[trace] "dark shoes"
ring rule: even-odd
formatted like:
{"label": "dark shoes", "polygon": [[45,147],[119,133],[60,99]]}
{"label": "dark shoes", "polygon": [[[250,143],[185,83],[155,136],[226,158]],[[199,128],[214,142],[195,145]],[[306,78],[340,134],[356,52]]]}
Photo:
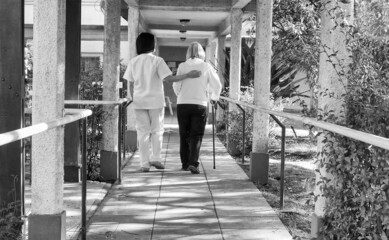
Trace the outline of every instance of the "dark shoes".
{"label": "dark shoes", "polygon": [[157,169],[165,169],[165,167],[161,162],[157,161],[152,161],[151,163],[150,161],[150,166],[155,167]]}
{"label": "dark shoes", "polygon": [[189,168],[189,172],[190,170],[192,174],[199,174],[200,172],[200,170],[196,167],[192,165],[189,165],[188,170]]}

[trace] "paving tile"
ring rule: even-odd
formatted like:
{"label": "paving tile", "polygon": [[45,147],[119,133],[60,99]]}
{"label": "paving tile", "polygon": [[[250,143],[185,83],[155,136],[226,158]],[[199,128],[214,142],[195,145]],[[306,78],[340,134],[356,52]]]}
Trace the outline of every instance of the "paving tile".
{"label": "paving tile", "polygon": [[122,183],[113,187],[99,209],[93,217],[88,230],[88,239],[107,239],[105,234],[111,234],[115,239],[180,240],[214,240],[223,239],[227,240],[273,239],[280,240],[292,238],[277,216],[275,212],[268,204],[256,187],[249,180],[246,174],[228,154],[220,141],[216,138],[216,169],[213,169],[213,153],[211,129],[209,125],[207,127],[200,156],[200,174],[193,174],[189,172],[180,170],[181,166],[179,155],[179,139],[177,126],[169,124],[165,131],[162,156],[165,170],[152,170],[146,173],[136,171],[138,164],[139,157],[137,153],[123,171]]}
{"label": "paving tile", "polygon": [[286,230],[282,230],[269,228],[262,228],[260,229],[223,229],[223,239],[226,240],[236,240],[240,239],[249,240],[291,240],[293,239],[290,235]]}

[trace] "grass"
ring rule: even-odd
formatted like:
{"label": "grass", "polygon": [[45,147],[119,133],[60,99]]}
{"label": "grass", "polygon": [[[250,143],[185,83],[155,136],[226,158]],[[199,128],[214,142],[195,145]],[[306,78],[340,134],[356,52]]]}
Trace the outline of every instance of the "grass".
{"label": "grass", "polygon": [[[316,158],[316,141],[306,137],[287,137],[286,142],[285,157],[284,206],[283,210],[280,210],[280,184],[281,154],[279,140],[273,141],[273,146],[270,147],[269,153],[270,157],[269,168],[269,180],[267,184],[261,185],[255,183],[258,189],[260,190],[267,201],[274,209],[283,223],[287,228],[294,239],[301,240],[306,240],[311,239],[310,234],[310,217],[314,210],[314,198],[313,194],[315,179],[314,166],[314,162]],[[249,176],[249,164],[241,164],[241,157],[236,157],[236,161]],[[250,162],[248,158],[246,162]]]}

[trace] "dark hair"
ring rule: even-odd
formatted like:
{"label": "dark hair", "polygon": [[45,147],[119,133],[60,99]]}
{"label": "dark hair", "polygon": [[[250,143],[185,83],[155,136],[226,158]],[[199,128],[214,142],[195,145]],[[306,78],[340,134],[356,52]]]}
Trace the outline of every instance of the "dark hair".
{"label": "dark hair", "polygon": [[155,39],[153,34],[144,32],[139,35],[136,40],[136,48],[138,56],[140,54],[151,52],[154,51],[155,47]]}

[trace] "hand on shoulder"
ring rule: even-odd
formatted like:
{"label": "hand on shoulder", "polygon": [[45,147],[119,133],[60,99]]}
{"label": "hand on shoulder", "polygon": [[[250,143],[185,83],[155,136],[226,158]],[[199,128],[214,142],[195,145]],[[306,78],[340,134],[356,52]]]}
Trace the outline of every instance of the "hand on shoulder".
{"label": "hand on shoulder", "polygon": [[189,78],[196,78],[201,76],[201,71],[197,70],[193,70],[189,72],[188,71],[187,76]]}

